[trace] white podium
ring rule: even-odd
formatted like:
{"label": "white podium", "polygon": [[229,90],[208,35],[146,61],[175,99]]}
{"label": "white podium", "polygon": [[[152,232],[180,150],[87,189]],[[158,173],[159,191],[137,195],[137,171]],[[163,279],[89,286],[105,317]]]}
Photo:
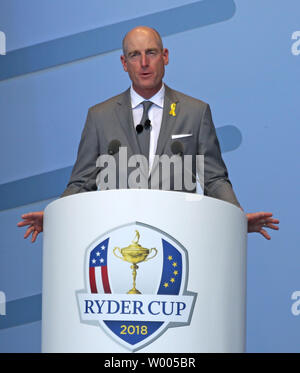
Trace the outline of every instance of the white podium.
{"label": "white podium", "polygon": [[109,191],[82,193],[63,198],[50,203],[45,210],[44,223],[42,317],[42,352],[102,352],[108,353],[129,352],[158,353],[244,352],[245,346],[246,300],[246,260],[247,226],[246,217],[240,209],[226,202],[196,194],[148,190],[116,190]]}

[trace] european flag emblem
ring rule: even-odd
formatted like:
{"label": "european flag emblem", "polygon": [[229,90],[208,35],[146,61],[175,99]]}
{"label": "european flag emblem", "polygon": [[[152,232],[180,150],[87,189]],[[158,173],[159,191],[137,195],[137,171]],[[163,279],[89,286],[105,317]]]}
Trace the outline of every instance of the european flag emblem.
{"label": "european flag emblem", "polygon": [[175,295],[179,294],[180,286],[181,288],[182,274],[182,256],[180,252],[171,244],[167,240],[162,239],[163,253],[163,265],[161,281],[158,292],[158,294],[162,294]]}

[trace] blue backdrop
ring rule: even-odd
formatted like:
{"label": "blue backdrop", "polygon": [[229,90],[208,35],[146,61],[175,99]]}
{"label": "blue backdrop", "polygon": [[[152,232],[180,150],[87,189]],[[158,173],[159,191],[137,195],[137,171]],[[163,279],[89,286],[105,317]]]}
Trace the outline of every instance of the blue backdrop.
{"label": "blue backdrop", "polygon": [[22,213],[42,209],[63,191],[71,171],[88,107],[125,90],[129,85],[129,81],[120,64],[121,42],[124,33],[134,25],[146,24],[157,28],[170,52],[170,63],[166,71],[165,82],[171,87],[208,102],[211,106],[223,153],[236,192],[245,212],[272,211],[281,221],[281,230],[273,233],[270,243],[257,235],[249,235],[248,246],[247,325],[247,352],[299,352],[300,312],[300,257],[296,237],[298,229],[299,190],[298,161],[300,131],[299,96],[298,90],[300,63],[300,3],[296,0],[275,1],[269,0],[207,0],[199,1],[177,0],[153,0],[149,2],[114,0],[50,0],[0,0],[0,30],[6,39],[6,55],[0,55],[0,163],[0,352],[39,352],[41,347],[41,275],[42,237],[33,245],[23,238],[24,231],[15,227]]}

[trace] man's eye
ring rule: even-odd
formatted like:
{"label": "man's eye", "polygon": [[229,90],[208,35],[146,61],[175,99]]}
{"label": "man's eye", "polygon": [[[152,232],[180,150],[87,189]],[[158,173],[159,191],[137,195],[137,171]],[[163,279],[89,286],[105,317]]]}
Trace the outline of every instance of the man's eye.
{"label": "man's eye", "polygon": [[129,54],[129,58],[133,58],[138,56],[138,53],[136,52]]}

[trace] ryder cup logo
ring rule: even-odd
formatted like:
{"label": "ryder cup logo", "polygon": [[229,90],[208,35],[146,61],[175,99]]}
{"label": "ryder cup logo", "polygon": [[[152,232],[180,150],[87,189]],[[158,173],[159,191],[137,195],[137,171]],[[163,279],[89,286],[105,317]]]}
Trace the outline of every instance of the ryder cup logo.
{"label": "ryder cup logo", "polygon": [[135,351],[151,343],[161,336],[170,327],[177,327],[190,324],[196,298],[196,294],[187,291],[188,275],[188,257],[185,248],[172,237],[158,229],[142,223],[136,222],[117,228],[101,236],[87,248],[85,262],[85,290],[77,292],[78,303],[81,322],[100,325],[109,336],[129,350]]}

